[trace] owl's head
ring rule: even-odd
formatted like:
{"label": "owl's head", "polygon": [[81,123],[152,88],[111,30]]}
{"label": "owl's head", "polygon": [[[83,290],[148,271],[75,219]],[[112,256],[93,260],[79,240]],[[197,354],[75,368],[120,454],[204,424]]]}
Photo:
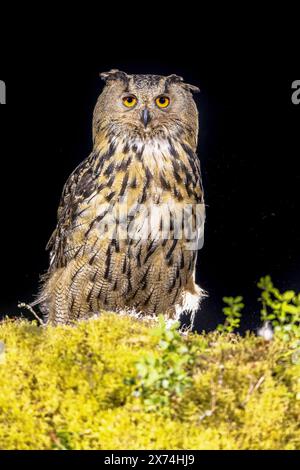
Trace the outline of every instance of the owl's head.
{"label": "owl's head", "polygon": [[184,133],[188,139],[196,144],[198,131],[198,111],[192,93],[200,91],[197,87],[184,83],[182,78],[176,75],[165,76],[151,75],[129,75],[117,70],[99,74],[105,82],[105,86],[97,102],[94,113],[93,127],[94,139],[102,132],[108,128],[115,136],[126,136],[143,140],[157,137],[164,138],[180,137]]}

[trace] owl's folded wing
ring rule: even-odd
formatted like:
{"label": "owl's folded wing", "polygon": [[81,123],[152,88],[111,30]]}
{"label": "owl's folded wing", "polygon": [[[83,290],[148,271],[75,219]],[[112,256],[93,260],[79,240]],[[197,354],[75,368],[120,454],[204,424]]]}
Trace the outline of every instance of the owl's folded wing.
{"label": "owl's folded wing", "polygon": [[68,249],[67,243],[69,234],[80,204],[94,191],[96,182],[90,160],[93,155],[91,155],[81,163],[72,173],[69,177],[64,187],[57,213],[57,225],[50,238],[45,249],[50,251],[50,269],[60,267],[66,265],[66,259],[65,254]]}

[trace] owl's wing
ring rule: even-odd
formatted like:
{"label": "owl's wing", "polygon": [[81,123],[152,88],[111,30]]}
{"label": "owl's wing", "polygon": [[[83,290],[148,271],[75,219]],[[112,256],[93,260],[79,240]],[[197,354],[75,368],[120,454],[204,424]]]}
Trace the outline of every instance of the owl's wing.
{"label": "owl's wing", "polygon": [[96,180],[91,163],[92,154],[87,159],[82,162],[72,173],[64,186],[57,213],[57,225],[47,244],[46,249],[50,251],[50,269],[64,266],[66,263],[65,253],[67,240],[80,204],[95,190]]}

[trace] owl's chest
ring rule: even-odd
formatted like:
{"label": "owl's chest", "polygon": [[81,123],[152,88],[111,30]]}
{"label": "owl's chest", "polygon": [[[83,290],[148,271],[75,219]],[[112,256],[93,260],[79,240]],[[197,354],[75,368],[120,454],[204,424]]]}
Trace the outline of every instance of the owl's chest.
{"label": "owl's chest", "polygon": [[125,140],[113,146],[106,143],[99,153],[99,157],[94,166],[96,182],[95,190],[93,196],[99,204],[103,200],[114,203],[118,203],[120,198],[126,196],[129,202],[135,202],[144,203],[148,200],[158,203],[171,197],[183,201],[193,202],[201,193],[199,163],[197,156],[190,147],[179,142],[164,138],[152,140],[145,142],[136,140],[129,142]]}
{"label": "owl's chest", "polygon": [[[156,232],[165,224],[174,226],[174,219],[180,220],[186,207],[195,205],[201,194],[201,188],[185,154],[181,155],[175,149],[172,156],[167,146],[162,144],[148,148],[133,146],[129,152],[116,152],[110,159],[100,160],[102,170],[95,176],[93,192],[78,205],[73,222],[76,237],[93,237],[113,236],[116,230],[128,233],[129,227],[134,233],[145,234],[149,233],[149,227]],[[81,235],[76,235],[77,231]]]}

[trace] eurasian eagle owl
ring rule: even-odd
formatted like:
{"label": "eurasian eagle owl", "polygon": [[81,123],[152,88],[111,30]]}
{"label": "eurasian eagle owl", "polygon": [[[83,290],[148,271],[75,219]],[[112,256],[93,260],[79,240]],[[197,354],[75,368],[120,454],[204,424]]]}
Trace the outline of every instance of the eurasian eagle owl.
{"label": "eurasian eagle owl", "polygon": [[93,151],[72,173],[65,185],[58,211],[57,226],[47,246],[51,249],[49,270],[45,276],[38,300],[46,322],[51,324],[68,323],[95,315],[102,310],[118,312],[135,312],[143,316],[154,316],[161,313],[172,319],[177,318],[185,311],[194,315],[198,308],[203,292],[195,283],[195,267],[198,249],[201,243],[204,220],[204,203],[199,160],[196,153],[198,130],[198,111],[191,92],[199,91],[196,87],[186,84],[179,76],[132,75],[116,70],[100,74],[106,84],[97,102],[93,117]]}

